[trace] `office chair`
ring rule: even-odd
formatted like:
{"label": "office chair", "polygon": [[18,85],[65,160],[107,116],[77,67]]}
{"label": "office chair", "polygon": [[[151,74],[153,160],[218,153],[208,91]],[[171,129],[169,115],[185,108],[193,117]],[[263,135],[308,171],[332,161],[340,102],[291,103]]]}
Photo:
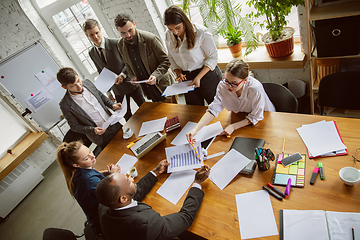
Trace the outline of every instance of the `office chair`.
{"label": "office chair", "polygon": [[278,83],[263,83],[263,87],[264,87],[266,93],[278,112],[284,112],[297,113],[298,109],[298,101],[297,99],[291,91],[282,85]]}
{"label": "office chair", "polygon": [[75,235],[72,231],[64,229],[56,228],[46,228],[44,231],[43,236],[43,240],[76,240],[81,237],[84,236],[84,232],[82,235]]}
{"label": "office chair", "polygon": [[319,96],[320,114],[325,116],[324,110],[324,106],[339,108],[344,109],[356,110],[360,110],[360,96],[359,92],[360,86],[360,71],[349,71],[345,72],[339,72],[325,76],[321,79],[319,87]]}
{"label": "office chair", "polygon": [[[73,141],[82,140],[83,144],[89,148],[92,143],[85,134],[80,133],[76,132],[75,132],[70,129],[65,135],[63,139],[63,142],[67,142],[68,143]],[[100,153],[102,150],[98,145],[94,150],[93,152],[95,157],[97,157]]]}

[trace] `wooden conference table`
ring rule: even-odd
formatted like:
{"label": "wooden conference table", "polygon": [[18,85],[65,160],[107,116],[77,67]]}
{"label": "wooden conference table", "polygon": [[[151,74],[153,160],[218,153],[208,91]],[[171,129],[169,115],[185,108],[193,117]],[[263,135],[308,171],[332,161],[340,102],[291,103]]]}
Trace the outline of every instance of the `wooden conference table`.
{"label": "wooden conference table", "polygon": [[[306,153],[306,148],[296,130],[299,126],[325,120],[335,120],[344,142],[348,149],[349,155],[323,158],[311,160],[307,158],[305,174],[305,188],[292,188],[289,198],[279,201],[270,195],[270,197],[277,225],[279,229],[279,209],[311,210],[323,210],[345,212],[360,212],[360,184],[350,187],[344,185],[337,174],[342,167],[349,166],[360,168],[360,163],[355,165],[352,157],[357,147],[360,147],[360,119],[343,118],[274,112],[265,112],[265,119],[254,126],[248,126],[234,132],[230,139],[222,136],[217,137],[208,150],[209,155],[222,151],[227,153],[233,141],[235,136],[266,139],[265,147],[270,149],[276,154],[281,152],[285,132],[286,138],[285,153]],[[256,169],[251,177],[239,174],[222,191],[208,179],[201,185],[205,194],[201,207],[193,224],[188,230],[193,233],[208,239],[240,239],[240,234],[235,195],[243,193],[261,190],[263,185],[270,181],[274,170],[275,162],[271,162],[271,169],[263,172]],[[189,121],[198,122],[207,109],[207,107],[160,103],[151,103],[145,102],[131,118],[125,126],[131,128],[136,134],[127,140],[123,140],[121,130],[97,158],[96,169],[105,169],[107,164],[116,163],[124,153],[133,155],[130,149],[126,148],[127,144],[137,138],[142,122],[167,117],[179,116],[182,128]],[[156,166],[161,160],[166,158],[164,148],[172,146],[170,143],[179,132],[180,128],[168,133],[166,139],[147,154],[137,161],[135,165],[140,175],[134,180],[137,181]],[[174,205],[156,193],[169,175],[165,173],[159,176],[159,180],[144,200],[148,204],[156,211],[163,215],[179,211],[187,193]],[[244,118],[246,114],[235,114],[224,110],[213,122],[220,121],[223,127]],[[312,173],[318,162],[324,163],[325,180],[320,180],[319,175],[314,185],[309,184]],[[206,164],[212,166],[224,155],[207,160]],[[268,236],[260,239],[279,239],[279,236]],[[285,187],[279,186],[278,189],[284,191]],[[257,206],[247,206],[253,208]]]}

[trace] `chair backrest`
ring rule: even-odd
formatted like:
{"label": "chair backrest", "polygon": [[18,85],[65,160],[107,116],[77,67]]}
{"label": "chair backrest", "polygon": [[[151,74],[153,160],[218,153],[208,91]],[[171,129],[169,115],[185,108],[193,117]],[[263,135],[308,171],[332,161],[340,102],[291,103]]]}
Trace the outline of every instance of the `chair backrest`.
{"label": "chair backrest", "polygon": [[320,82],[319,89],[319,98],[320,112],[323,116],[324,112],[324,106],[339,108],[343,109],[360,110],[360,71],[349,71],[347,72],[340,72],[328,75],[323,77]]}
{"label": "chair backrest", "polygon": [[278,112],[286,112],[297,113],[298,109],[298,103],[297,99],[291,91],[282,85],[278,83],[263,83],[264,88],[266,93]]}
{"label": "chair backrest", "polygon": [[92,143],[85,134],[80,133],[72,131],[70,128],[69,130],[65,135],[63,139],[63,142],[65,142],[69,143],[73,141],[82,140],[83,144],[88,147],[89,147]]}
{"label": "chair backrest", "polygon": [[83,236],[84,235],[78,236],[77,236],[72,232],[69,230],[57,228],[46,228],[44,231],[43,236],[43,240],[75,240],[79,237]]}

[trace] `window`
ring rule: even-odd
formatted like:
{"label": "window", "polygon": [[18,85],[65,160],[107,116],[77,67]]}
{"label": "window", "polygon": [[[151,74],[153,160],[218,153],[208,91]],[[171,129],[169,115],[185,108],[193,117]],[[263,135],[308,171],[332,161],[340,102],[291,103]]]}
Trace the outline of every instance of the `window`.
{"label": "window", "polygon": [[94,18],[99,22],[103,37],[116,37],[116,36],[100,8],[96,0],[49,0],[33,0],[39,13],[44,19],[46,23],[53,32],[58,40],[63,46],[68,55],[73,61],[82,75],[86,78],[93,78],[98,74],[96,68],[87,51],[94,45],[86,36],[82,29],[83,22],[88,18]]}
{"label": "window", "polygon": [[[294,37],[298,37],[300,36],[298,19],[297,7],[293,7],[291,12],[287,17],[288,22],[289,20],[288,26],[294,27],[295,31]],[[190,15],[191,21],[203,25],[203,20],[201,16],[199,8],[192,2],[191,1],[190,10]],[[249,0],[234,0],[232,1],[236,4],[240,3],[242,8],[241,15],[241,16],[247,16],[245,15],[256,9],[250,7],[245,3]],[[262,29],[258,25],[254,27],[254,32],[257,33],[265,34],[267,32],[266,28]],[[219,44],[224,43],[226,43],[225,39],[221,36],[219,36],[218,42]],[[181,6],[181,5],[183,1],[181,0],[177,0],[173,3]],[[266,18],[264,17],[260,18],[255,21],[261,22]]]}
{"label": "window", "polygon": [[24,138],[30,133],[30,130],[23,125],[15,115],[11,112],[3,101],[4,100],[0,99],[0,116],[1,114],[0,123],[2,127],[3,125],[2,132],[2,136],[4,136],[0,138],[0,159],[6,155],[8,149],[12,149],[14,147]]}

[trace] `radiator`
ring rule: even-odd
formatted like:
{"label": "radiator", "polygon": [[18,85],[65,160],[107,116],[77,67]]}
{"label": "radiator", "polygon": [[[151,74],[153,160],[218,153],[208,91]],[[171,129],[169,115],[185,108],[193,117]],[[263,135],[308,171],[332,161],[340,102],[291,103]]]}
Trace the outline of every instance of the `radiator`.
{"label": "radiator", "polygon": [[0,182],[0,217],[4,218],[25,198],[32,190],[43,178],[40,172],[30,165],[25,161],[23,161],[10,173]]}

